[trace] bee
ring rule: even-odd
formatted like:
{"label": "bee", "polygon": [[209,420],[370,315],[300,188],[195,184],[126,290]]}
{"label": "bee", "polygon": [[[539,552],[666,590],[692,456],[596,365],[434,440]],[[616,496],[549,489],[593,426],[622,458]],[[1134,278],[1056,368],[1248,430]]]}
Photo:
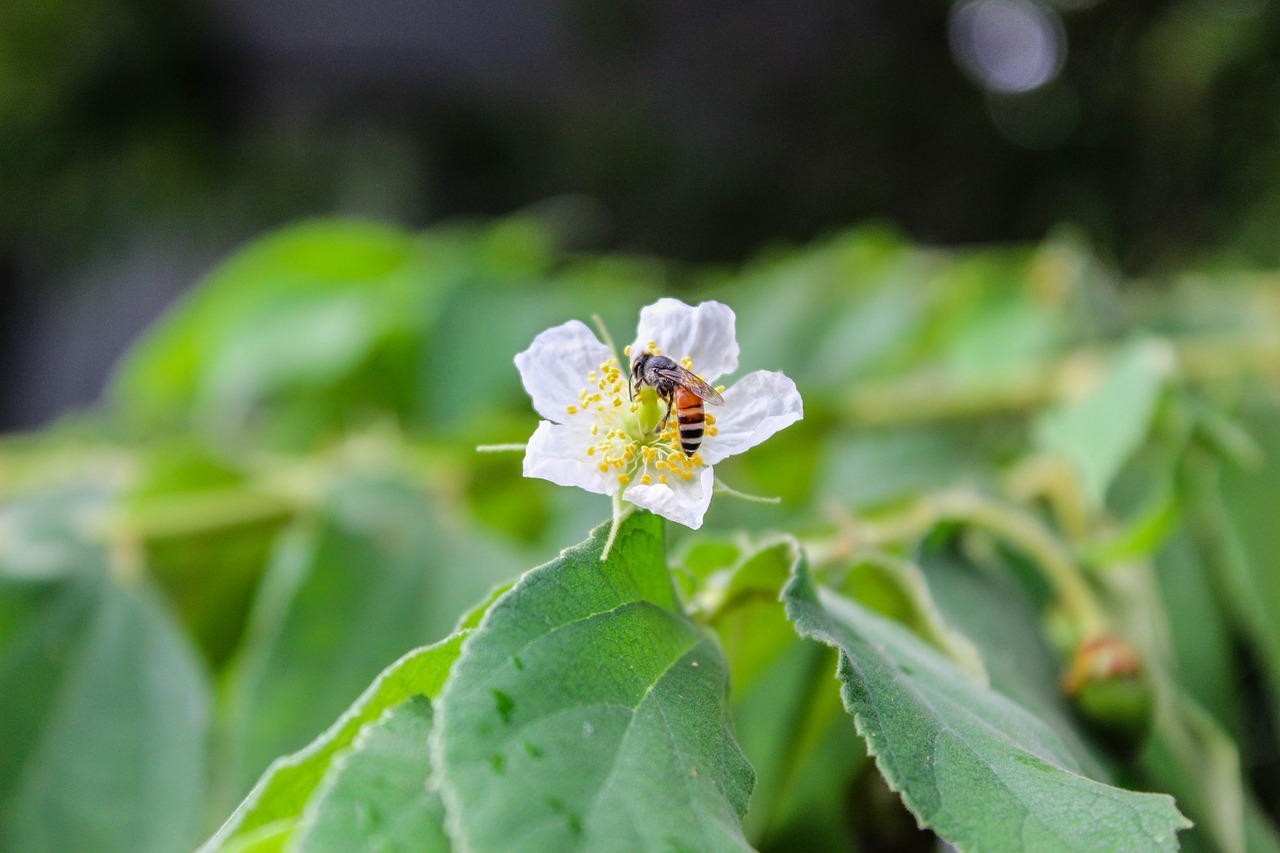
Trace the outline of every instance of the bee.
{"label": "bee", "polygon": [[721,395],[710,385],[672,359],[645,351],[635,358],[631,370],[631,393],[646,385],[652,387],[660,398],[667,402],[667,412],[654,431],[660,432],[669,420],[673,407],[677,416],[681,448],[689,458],[699,449],[704,435],[706,418],[703,405],[704,401],[721,406],[724,401]]}

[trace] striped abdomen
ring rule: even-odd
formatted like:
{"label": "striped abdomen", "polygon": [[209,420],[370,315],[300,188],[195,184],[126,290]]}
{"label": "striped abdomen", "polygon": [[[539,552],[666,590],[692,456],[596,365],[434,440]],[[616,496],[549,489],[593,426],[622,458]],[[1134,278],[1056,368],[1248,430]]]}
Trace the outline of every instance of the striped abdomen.
{"label": "striped abdomen", "polygon": [[681,448],[687,456],[692,456],[699,448],[702,442],[705,430],[705,415],[703,401],[698,396],[682,387],[676,387],[674,391],[673,404],[677,417]]}

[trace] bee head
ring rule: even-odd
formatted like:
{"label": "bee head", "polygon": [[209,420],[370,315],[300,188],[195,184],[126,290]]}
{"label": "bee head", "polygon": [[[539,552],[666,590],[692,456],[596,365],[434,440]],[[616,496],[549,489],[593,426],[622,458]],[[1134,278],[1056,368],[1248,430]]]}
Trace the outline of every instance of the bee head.
{"label": "bee head", "polygon": [[630,373],[629,396],[634,400],[634,390],[642,381],[645,368],[648,362],[653,357],[651,353],[645,351],[640,354],[633,360]]}

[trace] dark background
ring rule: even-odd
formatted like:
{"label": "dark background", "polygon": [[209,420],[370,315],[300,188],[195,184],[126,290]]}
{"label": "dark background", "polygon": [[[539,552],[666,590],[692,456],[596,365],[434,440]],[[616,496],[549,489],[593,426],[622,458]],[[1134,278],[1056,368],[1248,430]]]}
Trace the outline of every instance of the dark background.
{"label": "dark background", "polygon": [[1280,257],[1280,9],[1267,0],[904,2],[900,0],[801,0],[795,3],[640,0],[210,0],[8,0],[0,6],[0,429],[30,428],[97,398],[115,357],[138,331],[217,260],[248,237],[295,218],[344,212],[424,225],[448,217],[505,213],[564,194],[581,194],[599,204],[592,246],[702,262],[735,262],[777,242],[802,241],[866,217],[885,219],[920,241],[943,244],[1040,239],[1053,227],[1075,227],[1105,259],[1130,272],[1158,274],[1190,264],[1274,265]]}

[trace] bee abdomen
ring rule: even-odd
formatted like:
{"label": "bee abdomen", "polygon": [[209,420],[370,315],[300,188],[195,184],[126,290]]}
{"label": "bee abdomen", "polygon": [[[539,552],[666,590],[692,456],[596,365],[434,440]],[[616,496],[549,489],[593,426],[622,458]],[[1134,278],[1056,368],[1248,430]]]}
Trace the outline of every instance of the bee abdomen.
{"label": "bee abdomen", "polygon": [[702,442],[705,430],[705,415],[702,401],[695,395],[680,388],[676,395],[677,417],[681,448],[688,457],[697,452]]}

